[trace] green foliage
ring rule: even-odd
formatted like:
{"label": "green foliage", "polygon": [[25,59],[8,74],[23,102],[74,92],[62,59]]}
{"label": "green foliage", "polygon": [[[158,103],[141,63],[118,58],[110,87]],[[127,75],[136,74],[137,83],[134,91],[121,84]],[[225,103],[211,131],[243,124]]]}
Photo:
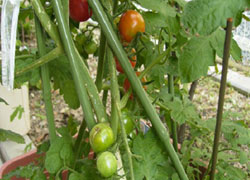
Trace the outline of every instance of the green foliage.
{"label": "green foliage", "polygon": [[207,75],[208,67],[214,65],[215,55],[215,53],[211,46],[210,47],[209,37],[194,37],[184,46],[183,50],[180,55],[179,62],[179,70],[181,79],[183,83],[191,82],[198,79],[202,76],[206,76]]}
{"label": "green foliage", "polygon": [[208,35],[215,31],[219,26],[225,27],[226,25],[226,19],[232,17],[234,20],[238,13],[243,11],[246,7],[247,0],[237,1],[239,0],[230,0],[226,1],[222,0],[194,0],[188,3],[187,3],[184,9],[184,12],[181,19],[183,23],[186,27],[190,29],[191,33],[195,34],[198,33],[202,35]]}
{"label": "green foliage", "polygon": [[9,130],[1,129],[0,127],[0,140],[1,142],[6,141],[8,140],[13,141],[17,143],[24,144],[25,142],[24,138],[20,135],[16,133]]}
{"label": "green foliage", "polygon": [[163,178],[164,179],[169,179],[166,177],[171,177],[174,173],[175,171],[170,162],[167,153],[165,152],[163,147],[158,138],[153,131],[154,130],[150,130],[144,135],[146,136],[140,135],[139,135],[134,139],[133,144],[132,152],[137,156],[133,159],[134,171],[136,180],[149,179],[155,179],[159,180]]}
{"label": "green foliage", "polygon": [[6,105],[10,105],[2,98],[0,98],[0,103],[4,103]]}
{"label": "green foliage", "polygon": [[83,177],[85,177],[86,180],[93,180],[93,179],[97,180],[101,180],[103,179],[97,170],[96,165],[96,164],[95,160],[86,159],[82,159],[77,162],[77,168],[78,172],[80,172],[81,173]]}
{"label": "green foliage", "polygon": [[17,106],[12,114],[11,114],[10,119],[11,123],[17,116],[19,120],[21,119],[22,115],[24,112],[24,108],[20,105],[18,106]]}

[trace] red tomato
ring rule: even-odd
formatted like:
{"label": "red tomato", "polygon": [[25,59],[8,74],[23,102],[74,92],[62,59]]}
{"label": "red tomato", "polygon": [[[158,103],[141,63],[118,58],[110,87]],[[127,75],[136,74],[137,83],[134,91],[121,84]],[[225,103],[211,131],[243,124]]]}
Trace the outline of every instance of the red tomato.
{"label": "red tomato", "polygon": [[[124,72],[121,65],[120,64],[117,58],[115,56],[116,67],[117,71],[121,72],[119,73],[124,73]],[[134,57],[133,55],[132,60],[130,60],[130,63],[132,66],[134,68],[136,64],[136,59],[137,59],[135,55]],[[136,52],[134,48],[132,49],[132,53],[135,53]]]}
{"label": "red tomato", "polygon": [[88,4],[87,0],[70,0],[69,4],[70,16],[72,19],[78,22],[80,22],[88,20],[92,15],[92,10],[90,10]]}
{"label": "red tomato", "polygon": [[[124,82],[123,87],[125,90],[126,93],[128,91],[130,87],[130,83],[128,79],[126,78]],[[146,79],[143,77],[141,80],[141,82],[146,82]],[[136,72],[136,75],[139,76],[140,74],[140,72]],[[131,94],[130,99],[133,99],[133,94]],[[143,87],[146,91],[146,86],[144,86]]]}
{"label": "red tomato", "polygon": [[135,37],[138,32],[145,32],[145,23],[143,18],[139,12],[133,10],[129,10],[123,14],[120,20],[119,25],[119,31],[122,39],[127,42],[131,42],[134,37]]}

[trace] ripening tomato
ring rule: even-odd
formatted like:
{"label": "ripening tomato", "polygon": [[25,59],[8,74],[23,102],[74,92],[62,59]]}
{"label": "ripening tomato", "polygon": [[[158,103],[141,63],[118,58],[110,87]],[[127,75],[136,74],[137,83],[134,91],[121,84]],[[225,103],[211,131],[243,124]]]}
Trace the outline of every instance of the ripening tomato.
{"label": "ripening tomato", "polygon": [[99,172],[100,172],[103,177],[107,178],[113,175],[117,170],[117,161],[114,155],[110,152],[104,152],[100,154],[97,158],[97,168]]}
{"label": "ripening tomato", "polygon": [[119,31],[122,39],[127,42],[131,42],[138,32],[145,32],[145,23],[143,18],[139,12],[133,10],[129,10],[123,14],[120,20],[119,25]]}
{"label": "ripening tomato", "polygon": [[89,9],[88,1],[86,0],[70,0],[69,3],[69,5],[70,17],[74,20],[78,22],[80,22],[88,20],[92,15],[92,10]]}
{"label": "ripening tomato", "polygon": [[108,123],[99,123],[92,128],[90,132],[90,136],[89,141],[90,139],[90,144],[94,152],[99,152],[104,151],[111,146],[114,142],[114,137],[113,132],[111,128]]}
{"label": "ripening tomato", "polygon": [[[123,87],[125,90],[126,93],[128,91],[130,87],[130,83],[128,79],[126,78],[124,82]],[[143,77],[141,80],[141,82],[146,82],[146,79]],[[140,72],[136,72],[136,75],[139,76],[140,74]],[[133,99],[133,94],[131,94],[130,99]],[[146,91],[146,86],[144,86],[143,87]]]}
{"label": "ripening tomato", "polygon": [[[117,71],[121,73],[125,73],[124,72],[121,65],[120,64],[117,58],[118,57],[115,57],[116,67]],[[136,59],[137,59],[136,55],[132,57],[132,60],[130,60],[130,63],[133,68],[136,66]],[[134,48],[130,51],[134,54],[136,52]]]}

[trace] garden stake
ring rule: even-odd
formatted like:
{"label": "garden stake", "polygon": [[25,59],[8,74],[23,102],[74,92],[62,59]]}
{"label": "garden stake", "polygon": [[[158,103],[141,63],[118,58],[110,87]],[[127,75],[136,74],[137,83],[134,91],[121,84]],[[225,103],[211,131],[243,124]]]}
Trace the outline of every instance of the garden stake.
{"label": "garden stake", "polygon": [[[50,82],[49,69],[47,64],[43,64],[45,65],[41,66],[41,74],[43,93],[43,97],[45,104],[46,113],[48,125],[50,140],[51,144],[55,141],[56,137],[56,132],[54,120],[53,108],[51,98],[51,91]],[[36,15],[35,16],[35,20],[36,34],[38,50],[39,56],[42,56],[47,53],[46,52],[45,39],[44,33],[41,25]]]}
{"label": "garden stake", "polygon": [[166,128],[161,121],[154,107],[151,103],[145,91],[142,86],[140,81],[136,75],[129,62],[129,60],[115,32],[114,31],[112,26],[102,6],[98,0],[87,0],[94,13],[105,35],[109,45],[112,49],[118,59],[118,60],[121,65],[131,84],[134,91],[139,99],[154,127],[158,135],[165,147],[179,176],[183,180],[187,180],[188,178],[180,161],[170,141],[170,138]]}
{"label": "garden stake", "polygon": [[229,55],[230,51],[230,47],[232,31],[232,18],[229,18],[227,21],[226,35],[225,39],[224,48],[223,60],[222,69],[222,75],[221,79],[219,95],[218,106],[216,124],[214,140],[214,143],[212,157],[212,163],[210,175],[210,180],[214,180],[216,167],[217,157],[218,152],[219,140],[221,128],[223,112],[224,99],[226,86],[227,77],[228,63]]}

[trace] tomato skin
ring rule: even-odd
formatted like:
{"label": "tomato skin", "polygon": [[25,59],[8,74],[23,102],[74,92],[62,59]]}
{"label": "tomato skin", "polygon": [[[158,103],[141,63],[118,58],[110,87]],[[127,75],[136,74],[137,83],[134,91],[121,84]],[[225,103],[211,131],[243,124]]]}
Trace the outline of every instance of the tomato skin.
{"label": "tomato skin", "polygon": [[[125,127],[126,133],[127,135],[131,133],[133,130],[135,126],[134,127],[134,123],[130,114],[129,110],[127,108],[123,108],[121,111],[121,116],[123,123]],[[120,131],[120,123],[118,126],[118,131]]]}
{"label": "tomato skin", "polygon": [[120,20],[119,25],[119,31],[122,39],[127,42],[131,42],[138,32],[145,32],[145,23],[143,18],[139,12],[133,10],[129,10],[123,14]]}
{"label": "tomato skin", "polygon": [[104,151],[111,146],[114,142],[114,137],[113,132],[111,128],[108,123],[99,123],[92,128],[90,132],[90,136],[89,141],[90,139],[90,144],[94,152],[100,152]]}
{"label": "tomato skin", "polygon": [[97,49],[97,44],[93,41],[89,41],[91,42],[86,43],[84,47],[84,51],[85,50],[87,54],[94,54],[95,53]]}
{"label": "tomato skin", "polygon": [[88,1],[86,0],[70,0],[69,3],[69,5],[70,17],[74,20],[78,22],[87,21],[92,15],[92,10],[89,9]]}
{"label": "tomato skin", "polygon": [[[120,64],[117,58],[118,57],[115,57],[116,67],[117,71],[121,73],[125,73],[124,72],[121,65]],[[132,60],[129,60],[130,63],[133,69],[136,65],[136,62],[137,58],[135,54],[134,56],[133,55]],[[131,53],[136,54],[134,53],[136,53],[135,49],[133,48],[132,47]]]}
{"label": "tomato skin", "polygon": [[[123,87],[125,90],[126,93],[128,91],[130,87],[130,83],[128,79],[126,78],[124,81]],[[146,78],[145,80],[144,76],[141,80],[141,82],[146,82]],[[136,72],[136,75],[139,76],[140,74],[140,72]],[[133,94],[131,94],[130,99],[133,99]],[[142,87],[146,90],[147,89],[146,86],[144,86]]]}
{"label": "tomato skin", "polygon": [[100,154],[97,158],[97,168],[99,172],[100,172],[103,177],[107,178],[113,175],[117,170],[117,161],[114,155],[110,152],[104,152]]}

